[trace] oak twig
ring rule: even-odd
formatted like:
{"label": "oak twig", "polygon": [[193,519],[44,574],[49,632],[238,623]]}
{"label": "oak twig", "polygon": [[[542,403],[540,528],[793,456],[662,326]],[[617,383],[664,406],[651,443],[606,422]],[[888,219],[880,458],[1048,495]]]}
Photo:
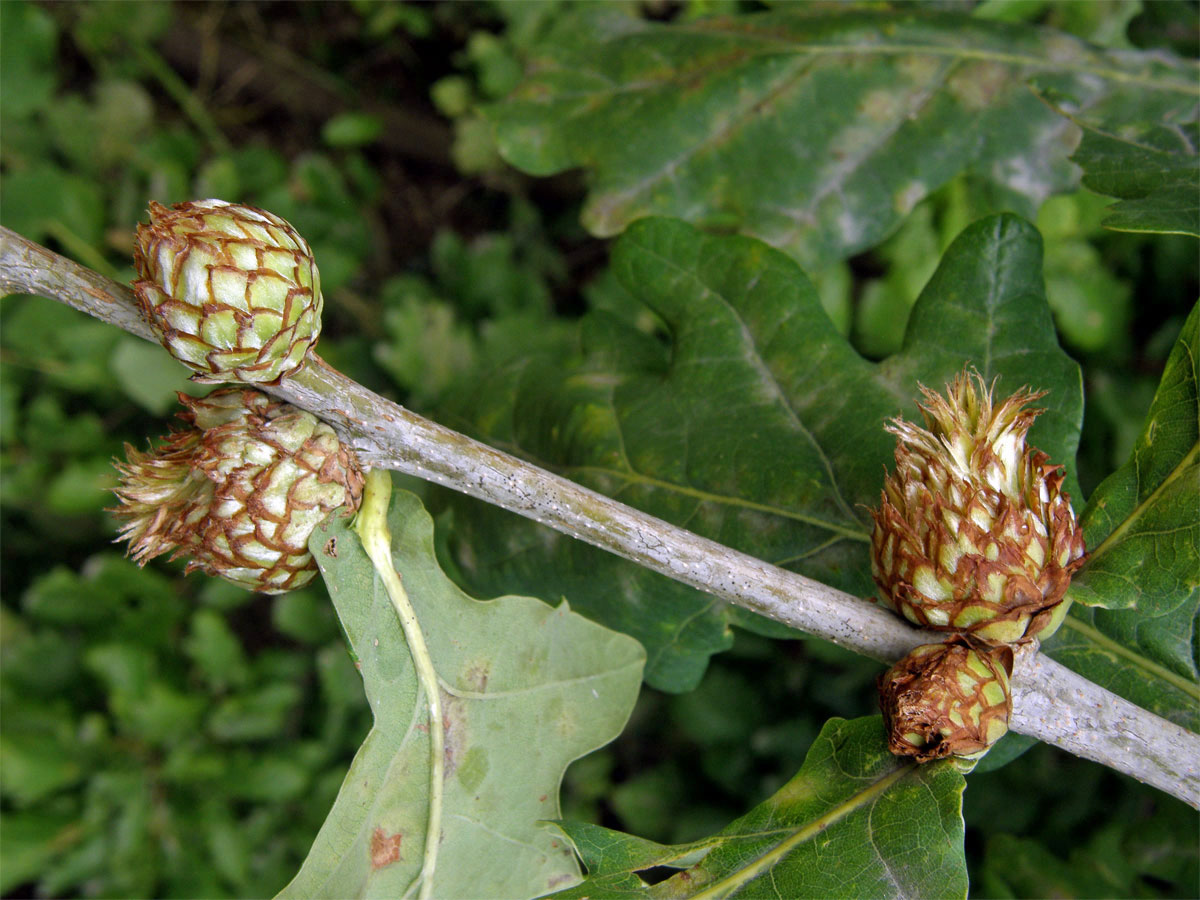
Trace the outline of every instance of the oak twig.
{"label": "oak twig", "polygon": [[[942,638],[918,630],[876,605],[686,531],[437,424],[375,394],[317,360],[295,376],[265,390],[327,420],[360,455],[364,464],[391,468],[435,482],[508,509],[742,607],[884,662],[893,662],[917,645]],[[1020,654],[1013,678],[1014,712],[1010,728],[1126,773],[1200,808],[1200,737],[1092,683],[1053,660],[1027,651]],[[0,227],[0,293],[34,293],[57,300],[151,340],[150,328],[138,317],[130,289]]]}

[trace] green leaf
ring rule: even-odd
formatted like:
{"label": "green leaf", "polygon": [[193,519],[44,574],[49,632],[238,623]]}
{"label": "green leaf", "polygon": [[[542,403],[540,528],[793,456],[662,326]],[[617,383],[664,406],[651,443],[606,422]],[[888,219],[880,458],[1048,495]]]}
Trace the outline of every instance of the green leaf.
{"label": "green leaf", "polygon": [[[3,342],[5,349],[27,365],[43,372],[52,384],[74,392],[103,396],[114,392],[109,363],[114,348],[122,339],[122,332],[53,300],[32,296],[12,295],[3,299]],[[9,194],[5,193],[4,216],[9,212]],[[44,395],[44,401],[53,404],[58,398]]]}
{"label": "green leaf", "polygon": [[1195,730],[1200,728],[1200,670],[1197,665],[1196,617],[1200,608],[1200,510],[1196,502],[1200,485],[1200,397],[1197,356],[1200,352],[1200,305],[1192,311],[1171,354],[1145,424],[1129,461],[1098,486],[1081,518],[1090,555],[1071,585],[1071,595],[1081,604],[1104,608],[1082,609],[1077,605],[1048,649],[1051,655],[1086,677],[1143,706]]}
{"label": "green leaf", "polygon": [[1056,841],[1051,844],[1009,834],[993,835],[984,847],[980,876],[973,886],[982,897],[1166,897],[1191,896],[1200,877],[1200,863],[1197,859],[1198,821],[1194,811],[1182,803],[1143,802],[1131,809],[1113,810],[1106,822],[1088,821],[1087,830],[1092,832],[1086,844],[1076,841],[1066,844],[1073,847],[1065,859],[1056,855],[1064,844]]}
{"label": "green leaf", "polygon": [[227,777],[221,789],[232,797],[262,803],[280,803],[300,797],[311,785],[311,768],[305,760],[297,759],[295,751],[290,748],[264,753],[258,752],[240,754],[230,762]]}
{"label": "green leaf", "polygon": [[238,184],[248,191],[256,195],[273,189],[286,182],[288,175],[287,162],[277,151],[267,147],[255,145],[236,148],[227,158],[236,174]]}
{"label": "green leaf", "polygon": [[154,104],[149,94],[139,83],[118,79],[100,81],[94,88],[92,102],[87,102],[78,94],[69,94],[58,98],[45,112],[46,123],[53,137],[55,148],[71,162],[75,171],[89,175],[94,180],[103,182],[115,168],[126,167],[137,158],[154,122]]}
{"label": "green leaf", "polygon": [[[684,845],[665,846],[590,824],[560,823],[589,870],[583,883],[553,896],[557,898],[708,897],[819,898],[966,897],[967,885],[961,809],[964,778],[949,762],[920,766],[894,756],[887,750],[879,716],[848,720],[833,719],[825,725],[796,776],[780,791],[712,837]],[[649,888],[638,873],[659,865],[685,870]]]}
{"label": "green leaf", "polygon": [[198,610],[192,614],[191,634],[184,640],[184,653],[190,656],[212,691],[220,692],[232,687],[241,689],[250,677],[250,668],[246,663],[246,652],[224,616],[215,610]]}
{"label": "green leaf", "polygon": [[1200,477],[1200,387],[1198,372],[1200,348],[1200,304],[1193,309],[1166,364],[1160,385],[1130,460],[1098,486],[1081,518],[1090,552],[1087,563],[1072,585],[1074,598],[1088,605],[1122,609],[1137,606],[1143,618],[1158,615],[1189,597],[1194,601],[1200,584],[1200,517],[1195,500]]}
{"label": "green leaf", "polygon": [[[534,357],[476,380],[462,412],[489,440],[618,499],[715,540],[864,597],[875,592],[869,569],[869,507],[877,504],[884,470],[892,465],[894,441],[882,428],[891,416],[917,417],[918,382],[940,389],[969,362],[1005,394],[1027,384],[1050,391],[1031,441],[1061,463],[1075,458],[1083,401],[1078,368],[1057,346],[1041,279],[1041,244],[1036,230],[1013,215],[985,218],[966,229],[949,248],[913,309],[902,351],[878,364],[861,358],[829,321],[809,281],[789,257],[749,237],[711,237],[680,221],[648,218],[632,225],[613,250],[613,268],[626,290],[646,304],[665,326],[664,344],[605,315],[586,320],[580,358]],[[457,498],[451,502],[470,511],[456,518],[450,546],[461,575],[479,592],[510,585],[551,599],[565,593],[579,611],[638,638],[648,650],[647,679],[656,687],[678,691],[694,688],[710,654],[728,646],[731,613],[726,604],[538,526]]]}
{"label": "green leaf", "polygon": [[[0,605],[0,675],[9,698],[19,697],[28,702],[40,697],[60,697],[68,695],[79,670],[79,651],[77,642],[64,638],[62,632],[48,628],[34,629],[24,620],[6,606]],[[6,713],[10,727],[13,721],[11,714]],[[12,782],[6,781],[2,789],[7,789]]]}
{"label": "green leaf", "polygon": [[28,715],[19,709],[5,714],[6,726],[0,738],[0,763],[6,776],[0,793],[19,808],[28,806],[80,780],[84,771],[71,740],[71,722],[65,715]]}
{"label": "green leaf", "polygon": [[514,233],[487,233],[468,243],[454,232],[443,230],[436,235],[431,251],[431,262],[441,288],[471,315],[488,314],[493,316],[524,310],[545,311],[551,306],[549,281],[561,273],[563,262],[538,243],[541,236],[533,229],[521,227],[522,223],[518,220],[513,222]]}
{"label": "green leaf", "polygon": [[5,87],[0,96],[0,116],[7,120],[20,118],[46,108],[54,94],[56,79],[54,67],[57,29],[54,18],[45,10],[32,3],[19,2],[5,4],[4,27],[0,32],[0,79]]}
{"label": "green leaf", "polygon": [[92,879],[99,881],[97,892],[130,898],[152,894],[159,855],[156,851],[153,790],[148,772],[111,770],[95,774],[90,784],[85,808],[76,828],[84,833],[77,837],[78,847],[45,873],[42,884],[47,895],[67,894],[65,887]]}
{"label": "green leaf", "polygon": [[171,4],[156,0],[150,3],[139,0],[117,0],[112,2],[83,10],[73,26],[73,35],[82,47],[98,57],[119,56],[117,60],[107,60],[111,65],[132,66],[137,57],[127,52],[129,42],[153,42],[170,28],[172,20]]}
{"label": "green leaf", "polygon": [[1111,206],[1103,225],[1119,231],[1186,234],[1200,237],[1200,123],[1194,121],[1180,125],[1150,125],[1131,135],[1127,128],[1117,133],[1082,123],[1083,138],[1071,159],[1084,169],[1082,184],[1098,193],[1122,199]]}
{"label": "green leaf", "polygon": [[924,202],[918,206],[893,235],[872,252],[888,267],[885,277],[863,284],[858,302],[853,335],[855,346],[866,355],[878,358],[897,352],[901,347],[911,307],[922,288],[936,268],[942,247],[933,225],[933,214],[930,202]]}
{"label": "green leaf", "polygon": [[378,116],[366,113],[355,113],[347,112],[335,116],[327,121],[322,128],[322,138],[329,145],[336,148],[359,147],[373,142],[383,131],[383,122]]}
{"label": "green leaf", "polygon": [[95,260],[87,255],[100,245],[104,223],[103,196],[95,183],[83,177],[63,170],[49,162],[41,161],[19,172],[5,173],[2,183],[5,199],[2,223],[31,240],[44,242],[51,238],[61,243],[67,253],[85,259],[90,265]]}
{"label": "green leaf", "polygon": [[148,648],[130,643],[113,643],[92,646],[85,655],[86,666],[108,687],[110,711],[123,729],[133,736],[155,743],[169,743],[183,740],[196,731],[206,703],[206,698],[177,689],[159,677],[157,660]]}
{"label": "green leaf", "polygon": [[215,707],[208,719],[207,728],[213,736],[222,741],[249,741],[266,739],[282,732],[285,724],[294,714],[301,697],[301,691],[297,683],[279,682],[266,685],[260,688],[231,696]]}
{"label": "green leaf", "polygon": [[108,592],[98,591],[75,573],[63,566],[58,566],[38,578],[23,596],[23,605],[26,612],[35,620],[57,625],[88,625],[95,626],[119,614],[119,599]]}
{"label": "green leaf", "polygon": [[339,635],[335,615],[322,592],[301,590],[276,596],[272,609],[272,624],[278,631],[302,643],[320,644],[326,641],[337,641]]}
{"label": "green leaf", "polygon": [[99,458],[84,462],[71,461],[54,476],[45,495],[46,506],[54,512],[64,515],[99,514],[111,500],[111,491],[117,486],[118,478],[109,458]]}
{"label": "green leaf", "polygon": [[210,849],[210,856],[218,871],[229,881],[235,884],[245,883],[250,866],[249,861],[251,849],[227,805],[211,799],[205,806],[204,822],[206,829],[205,839]]}
{"label": "green leaf", "polygon": [[163,416],[175,409],[178,402],[177,392],[181,391],[193,395],[200,393],[199,386],[189,381],[189,371],[161,347],[136,338],[125,336],[118,341],[113,351],[109,365],[112,373],[126,395],[153,414]]}
{"label": "green leaf", "polygon": [[[124,639],[150,647],[171,645],[185,612],[184,601],[170,581],[152,569],[144,569],[114,553],[102,553],[90,558],[81,575],[61,566],[38,578],[23,596],[24,609],[33,618],[51,625],[71,626],[78,625],[89,631],[94,643],[102,636]],[[133,683],[124,682],[129,688],[137,688]]]}
{"label": "green leaf", "polygon": [[[447,579],[434,561],[432,522],[413,495],[396,493],[389,516],[394,562],[415,608],[441,682],[446,744],[446,777],[440,852],[433,890],[435,896],[535,896],[579,877],[569,850],[539,821],[558,816],[558,788],[567,763],[615,737],[628,717],[640,682],[644,654],[634,641],[584,620],[562,604],[556,609],[531,598],[506,597],[484,603],[467,597]],[[429,751],[425,705],[418,697],[416,677],[396,614],[347,521],[335,520],[310,540],[358,663],[375,722],[301,871],[281,897],[403,896],[420,869],[428,811]]]}
{"label": "green leaf", "polygon": [[[1036,223],[1043,236],[1046,248],[1046,267],[1045,274],[1047,295],[1060,335],[1066,346],[1091,354],[1108,350],[1126,340],[1130,332],[1132,291],[1130,283],[1110,270],[1099,247],[1089,239],[1098,232],[1105,199],[1086,191],[1052,198],[1042,206]],[[1094,380],[1089,386],[1089,402],[1093,399],[1096,385]]]}
{"label": "green leaf", "polygon": [[1122,861],[1118,854],[1107,858],[1108,866],[1072,867],[1057,858],[1041,843],[1008,835],[1000,835],[989,842],[980,886],[987,897],[1083,897],[1130,896],[1103,876],[1110,875],[1112,866]]}
{"label": "green leaf", "polygon": [[25,883],[35,881],[46,871],[53,868],[56,858],[79,841],[80,837],[76,816],[70,812],[62,812],[39,810],[35,812],[6,812],[0,827],[0,891],[7,895]]}
{"label": "green leaf", "polygon": [[410,396],[410,403],[421,405],[438,395],[453,378],[469,365],[476,351],[469,327],[456,316],[454,306],[434,296],[423,280],[411,277],[389,280],[383,289],[383,325],[390,339],[375,346],[374,358]]}
{"label": "green leaf", "polygon": [[488,31],[476,31],[469,37],[466,52],[466,56],[475,69],[481,93],[486,98],[498,98],[507,94],[516,86],[522,75],[520,63],[513,57],[512,52],[507,43]]}
{"label": "green leaf", "polygon": [[1198,93],[1193,66],[1168,54],[1108,53],[1051,30],[916,9],[813,11],[803,5],[786,4],[772,11],[668,24],[637,20],[605,6],[578,8],[529,53],[526,79],[507,100],[489,108],[503,156],[522,171],[545,176],[578,166],[588,171],[590,190],[581,218],[596,236],[615,235],[640,216],[667,215],[760,237],[816,269],[879,243],[921,199],[962,171],[976,173],[1001,191],[1000,205],[1029,216],[1048,194],[1071,187],[1077,178],[1067,158],[1075,127],[1039,100],[1027,83],[1068,96],[1081,110],[1114,96],[1159,97],[1181,109],[1193,107]]}

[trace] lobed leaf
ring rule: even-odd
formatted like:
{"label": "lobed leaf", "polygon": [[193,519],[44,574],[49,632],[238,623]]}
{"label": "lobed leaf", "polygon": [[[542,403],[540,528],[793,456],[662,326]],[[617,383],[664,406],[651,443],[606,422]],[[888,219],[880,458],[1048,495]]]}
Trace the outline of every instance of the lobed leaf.
{"label": "lobed leaf", "polygon": [[[1082,407],[1079,371],[1056,343],[1042,284],[1040,238],[1031,225],[1010,214],[984,219],[964,231],[947,252],[914,308],[902,351],[878,364],[860,357],[832,326],[807,278],[787,256],[751,238],[710,236],[678,220],[650,219],[634,223],[613,249],[613,268],[626,290],[647,305],[665,325],[664,345],[610,316],[593,315],[585,324],[578,358],[526,357],[464,399],[464,414],[492,442],[675,524],[861,596],[875,593],[869,570],[869,507],[876,504],[895,444],[882,425],[895,414],[917,417],[918,382],[940,388],[969,363],[1006,393],[1027,383],[1050,391],[1031,440],[1059,462],[1074,459]],[[461,574],[476,590],[490,591],[505,583],[544,597],[571,596],[576,610],[638,638],[648,650],[647,678],[654,686],[677,691],[694,687],[710,654],[727,646],[731,609],[712,598],[515,517],[472,503],[470,513],[456,518],[450,547]],[[787,633],[760,618],[758,627]]]}
{"label": "lobed leaf", "polygon": [[1118,133],[1083,123],[1082,141],[1071,159],[1083,168],[1082,183],[1093,191],[1122,199],[1109,207],[1104,226],[1120,231],[1187,234],[1200,237],[1200,122],[1194,121],[1183,124],[1156,124],[1143,126],[1138,133],[1128,134],[1128,127]]}
{"label": "lobed leaf", "polygon": [[1071,98],[1075,110],[1086,111],[1097,103],[1160,98],[1163,106],[1193,110],[1199,95],[1194,66],[1166,53],[1109,53],[1052,30],[912,8],[887,10],[810,8],[786,4],[772,11],[664,24],[633,19],[609,7],[579,9],[530,51],[526,79],[507,100],[489,109],[503,157],[514,166],[539,176],[583,166],[591,188],[582,215],[584,225],[597,236],[615,235],[640,216],[670,214],[706,226],[748,233],[783,249],[814,270],[879,243],[920,200],[961,172],[976,174],[999,190],[1001,206],[1030,216],[1049,194],[1071,188],[1079,177],[1066,158],[1077,139],[1077,128],[1041,101],[1029,86]]}
{"label": "lobed leaf", "polygon": [[[892,755],[886,748],[879,716],[850,720],[832,719],[824,726],[796,776],[776,794],[710,838],[683,845],[665,846],[590,824],[560,823],[589,870],[581,884],[553,896],[557,898],[668,898],[709,897],[814,898],[966,897],[967,887],[961,808],[965,780],[950,761],[920,766]],[[683,870],[651,887],[638,873],[659,865]]]}
{"label": "lobed leaf", "polygon": [[[624,725],[638,692],[644,655],[637,642],[596,625],[571,612],[564,601],[557,609],[529,597],[505,597],[483,603],[465,596],[445,576],[434,560],[432,522],[414,495],[395,494],[389,514],[394,560],[415,608],[441,683],[446,749],[443,825],[433,895],[439,897],[531,897],[578,880],[577,865],[562,841],[539,823],[558,816],[558,788],[567,763],[614,738]],[[375,721],[300,872],[280,897],[401,897],[409,890],[421,867],[430,794],[427,708],[418,695],[416,674],[396,614],[346,519],[316,530],[310,542],[352,648]]]}
{"label": "lobed leaf", "polygon": [[1200,671],[1196,623],[1200,608],[1200,395],[1197,358],[1200,353],[1200,305],[1191,312],[1168,361],[1144,427],[1129,461],[1105,480],[1094,493],[1082,516],[1090,556],[1071,586],[1071,596],[1091,609],[1075,608],[1047,651],[1076,671],[1135,702],[1195,730],[1200,729]]}

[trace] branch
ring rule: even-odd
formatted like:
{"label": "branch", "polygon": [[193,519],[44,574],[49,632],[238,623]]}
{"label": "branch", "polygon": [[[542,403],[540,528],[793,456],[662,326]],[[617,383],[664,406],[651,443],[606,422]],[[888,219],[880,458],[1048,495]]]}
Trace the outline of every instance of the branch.
{"label": "branch", "polygon": [[[395,469],[454,489],[510,510],[749,610],[888,664],[919,644],[940,641],[943,635],[919,631],[879,606],[686,531],[423,418],[353,382],[318,359],[295,376],[265,390],[327,420],[359,454],[363,464]],[[1014,704],[1012,729],[1121,771],[1200,808],[1200,737],[1107,691],[1048,658],[1027,650],[1019,654],[1012,683]],[[131,290],[0,227],[0,293],[31,293],[53,298],[151,341],[152,330],[138,317]]]}

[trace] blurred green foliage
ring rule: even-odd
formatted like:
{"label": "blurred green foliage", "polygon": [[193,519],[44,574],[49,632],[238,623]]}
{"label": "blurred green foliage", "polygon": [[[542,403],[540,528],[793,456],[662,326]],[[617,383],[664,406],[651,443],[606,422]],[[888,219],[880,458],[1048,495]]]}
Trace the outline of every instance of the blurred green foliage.
{"label": "blurred green foliage", "polygon": [[0,764],[3,768],[4,842],[0,886],[6,893],[34,881],[48,895],[149,896],[265,896],[274,892],[297,869],[343,778],[345,764],[369,726],[360,685],[326,599],[320,592],[295,592],[264,604],[219,590],[181,591],[177,581],[106,551],[88,557],[76,570],[60,565],[34,578],[15,605],[3,605]]}
{"label": "blurred green foliage", "polygon": [[[651,334],[660,326],[606,275],[604,249],[577,227],[583,185],[566,175],[541,186],[503,166],[479,107],[506,94],[521,76],[523,51],[570,9],[564,2],[410,4],[359,0],[350,4],[3,3],[0,37],[0,222],[120,281],[131,278],[132,231],[150,199],[166,204],[210,195],[258,204],[292,221],[315,249],[328,302],[321,354],[352,377],[438,418],[438,403],[453,387],[532,347],[573,347],[577,314],[602,306]],[[0,305],[0,812],[0,893],[55,896],[270,896],[296,872],[370,723],[360,683],[321,585],[276,598],[249,595],[160,561],[141,570],[109,549],[112,458],[165,432],[177,390],[201,391],[163,351],[46,299],[8,296]],[[872,712],[877,665],[815,641],[783,642],[740,632],[695,691],[677,696],[646,690],[622,738],[568,770],[563,813],[670,843],[716,831],[789,780],[826,718]],[[1016,765],[972,776],[967,794],[968,856],[980,896],[1189,896],[1196,887],[1196,817],[1178,803],[1091,764],[1037,746]],[[1077,471],[1085,494],[1127,456],[1198,283],[1194,241],[1102,231],[1105,200],[1083,191],[1046,202],[1037,221],[1045,241],[1047,290],[1064,345],[1085,367],[1087,407]],[[963,175],[918,205],[884,244],[814,275],[830,317],[864,354],[879,357],[897,348],[908,311],[944,248],[977,212],[978,193]],[[1012,21],[1040,21],[1110,47],[1163,46],[1194,25],[1195,4],[986,1],[975,13]],[[449,135],[440,161],[398,144],[388,114],[400,108]],[[626,4],[632,15],[698,17],[742,3]],[[234,62],[213,65],[216,47]]]}

